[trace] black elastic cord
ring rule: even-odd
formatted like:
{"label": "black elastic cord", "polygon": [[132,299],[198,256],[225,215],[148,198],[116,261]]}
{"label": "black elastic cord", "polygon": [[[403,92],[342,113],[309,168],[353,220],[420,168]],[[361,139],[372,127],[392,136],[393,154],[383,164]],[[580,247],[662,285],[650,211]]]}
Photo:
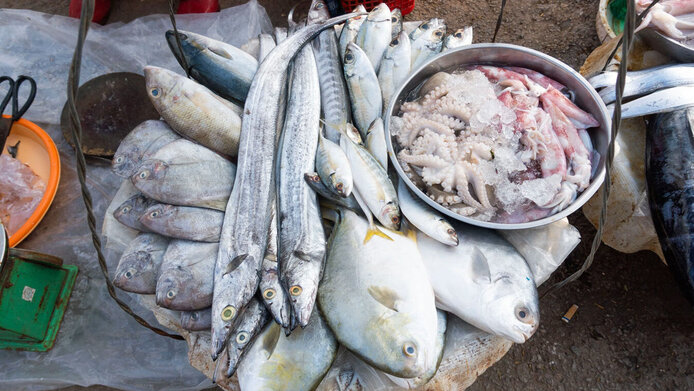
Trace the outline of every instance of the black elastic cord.
{"label": "black elastic cord", "polygon": [[182,67],[183,67],[187,77],[190,78],[190,67],[185,57],[180,40],[175,19],[173,3],[174,3],[174,0],[168,0],[169,8],[169,15],[172,26],[174,30],[174,34],[177,45],[180,55],[180,59]]}
{"label": "black elastic cord", "polygon": [[492,40],[493,44],[496,40],[497,35],[502,23],[503,15],[507,0],[502,0],[501,5],[495,29]]}
{"label": "black elastic cord", "polygon": [[86,0],[82,2],[82,6],[77,44],[70,69],[67,90],[67,99],[71,124],[70,128],[75,148],[77,172],[81,188],[82,196],[87,212],[87,220],[92,239],[93,245],[96,251],[100,268],[104,277],[109,294],[122,310],[131,316],[139,323],[160,335],[183,341],[182,336],[169,333],[153,326],[132,311],[129,306],[117,297],[114,287],[110,279],[107,265],[102,250],[101,242],[96,230],[96,221],[93,210],[92,198],[86,183],[86,163],[81,142],[82,129],[76,105],[83,46],[94,11],[94,0]]}

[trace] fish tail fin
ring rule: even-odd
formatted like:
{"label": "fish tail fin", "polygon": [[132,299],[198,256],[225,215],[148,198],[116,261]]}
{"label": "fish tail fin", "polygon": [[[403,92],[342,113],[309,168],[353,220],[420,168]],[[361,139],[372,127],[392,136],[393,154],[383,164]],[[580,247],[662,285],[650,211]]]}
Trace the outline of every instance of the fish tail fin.
{"label": "fish tail fin", "polygon": [[369,241],[370,241],[373,236],[378,236],[388,240],[393,241],[393,239],[385,233],[379,229],[376,225],[371,225],[367,230],[363,243],[364,244],[365,244]]}

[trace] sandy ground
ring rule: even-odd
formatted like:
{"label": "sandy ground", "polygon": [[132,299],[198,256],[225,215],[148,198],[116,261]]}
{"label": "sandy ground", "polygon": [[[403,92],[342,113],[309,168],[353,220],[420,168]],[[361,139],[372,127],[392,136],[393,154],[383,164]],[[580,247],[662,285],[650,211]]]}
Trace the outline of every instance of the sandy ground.
{"label": "sandy ground", "polygon": [[[533,338],[523,345],[515,345],[507,356],[480,377],[470,390],[502,390],[526,388],[533,390],[694,390],[694,311],[680,294],[668,269],[652,253],[622,254],[603,246],[599,251],[593,266],[580,280],[543,298],[541,302],[542,325]],[[524,45],[548,53],[577,69],[598,43],[594,23],[598,0],[510,0],[508,4],[497,41]],[[500,1],[417,0],[416,10],[405,19],[420,20],[436,16],[445,18],[450,29],[471,25],[475,28],[475,42],[488,42],[492,37]],[[587,255],[595,230],[580,213],[576,213],[571,220],[581,231],[584,241],[546,285],[560,280],[578,268]],[[145,14],[167,12],[166,2],[159,0],[128,0],[115,2],[108,22],[129,20]],[[67,15],[67,1],[39,0],[16,1],[0,0],[0,7],[27,8],[50,13]],[[292,2],[261,0],[275,25],[284,24]],[[580,308],[570,323],[561,322],[561,317],[573,303]],[[221,0],[222,7],[240,4],[241,0]],[[111,390],[105,387],[95,386],[86,389],[94,391]],[[70,387],[62,391],[76,391],[84,388]]]}

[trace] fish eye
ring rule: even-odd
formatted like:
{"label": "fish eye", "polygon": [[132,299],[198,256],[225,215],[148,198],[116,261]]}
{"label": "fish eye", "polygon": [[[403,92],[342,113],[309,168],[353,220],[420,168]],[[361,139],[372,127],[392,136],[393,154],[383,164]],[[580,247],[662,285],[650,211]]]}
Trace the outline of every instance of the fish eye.
{"label": "fish eye", "polygon": [[450,228],[447,231],[448,234],[452,236],[456,235],[456,231],[454,229]]}
{"label": "fish eye", "polygon": [[393,216],[391,219],[391,221],[395,224],[399,224],[400,221],[399,216]]}
{"label": "fish eye", "polygon": [[232,320],[235,316],[237,311],[235,307],[231,306],[226,306],[223,310],[221,314],[221,317],[223,321],[228,321]]}
{"label": "fish eye", "polygon": [[196,312],[193,312],[191,316],[192,319],[194,320],[198,320],[199,316],[200,315]]}
{"label": "fish eye", "polygon": [[150,213],[150,217],[155,218],[161,213],[158,211],[154,211]]}
{"label": "fish eye", "polygon": [[158,98],[160,95],[160,90],[158,88],[154,87],[155,88],[151,88],[150,91],[151,96]]}
{"label": "fish eye", "polygon": [[427,23],[425,23],[420,27],[425,30],[429,28],[429,24]]}
{"label": "fish eye", "polygon": [[130,269],[126,271],[125,276],[125,277],[129,279],[133,277],[135,273],[133,269]]}
{"label": "fish eye", "polygon": [[399,45],[399,41],[398,39],[394,39],[391,43],[391,46],[395,46]]}
{"label": "fish eye", "polygon": [[462,32],[458,32],[453,35],[457,38],[462,38],[463,35]]}
{"label": "fish eye", "polygon": [[239,345],[243,345],[248,342],[249,333],[245,331],[242,331],[238,333],[236,337],[236,341]]}
{"label": "fish eye", "polygon": [[523,306],[520,306],[516,308],[515,314],[518,320],[522,322],[527,323],[532,322],[532,317],[530,312],[529,309]]}
{"label": "fish eye", "polygon": [[349,63],[352,62],[354,59],[354,57],[351,51],[348,50],[345,54],[344,58],[346,63],[347,62]]}
{"label": "fish eye", "polygon": [[342,191],[344,186],[343,187],[343,183],[340,182],[335,185],[336,191],[337,189],[340,193]]}
{"label": "fish eye", "polygon": [[444,34],[440,31],[436,31],[434,34],[435,36],[440,37]]}
{"label": "fish eye", "polygon": [[416,354],[416,349],[415,345],[409,342],[404,344],[402,348],[403,354],[404,354],[409,357],[414,357]]}
{"label": "fish eye", "polygon": [[267,288],[263,293],[263,297],[268,300],[269,300],[274,298],[276,294],[275,290],[271,288]]}
{"label": "fish eye", "polygon": [[398,18],[394,16],[391,18],[391,22],[393,23],[397,23],[398,19]]}
{"label": "fish eye", "polygon": [[176,292],[173,290],[169,290],[166,294],[167,298],[171,299],[175,297],[176,296]]}
{"label": "fish eye", "polygon": [[128,212],[132,209],[131,208],[130,206],[126,206],[121,209],[121,212],[125,214],[126,213],[130,213]]}
{"label": "fish eye", "polygon": [[296,285],[290,288],[290,294],[293,296],[297,296],[301,294],[302,293],[302,289],[300,286]]}
{"label": "fish eye", "polygon": [[138,175],[139,178],[141,179],[145,179],[150,175],[150,171],[148,170],[142,170]]}
{"label": "fish eye", "polygon": [[315,8],[318,9],[322,9],[324,6],[324,4],[322,3],[316,3]]}
{"label": "fish eye", "polygon": [[115,161],[117,163],[122,163],[123,159],[123,158],[124,157],[120,156],[116,158]]}

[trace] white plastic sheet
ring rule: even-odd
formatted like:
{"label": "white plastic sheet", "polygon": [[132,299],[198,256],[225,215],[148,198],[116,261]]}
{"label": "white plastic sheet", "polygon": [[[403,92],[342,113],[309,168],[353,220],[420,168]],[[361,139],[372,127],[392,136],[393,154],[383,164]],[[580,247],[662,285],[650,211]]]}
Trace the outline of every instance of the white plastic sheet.
{"label": "white plastic sheet", "polygon": [[[59,147],[62,166],[62,175],[57,195],[49,211],[40,225],[20,246],[59,256],[68,264],[78,264],[80,271],[54,347],[47,353],[0,351],[0,390],[46,390],[72,385],[84,386],[98,384],[125,390],[198,390],[211,386],[210,381],[188,363],[188,347],[186,343],[159,336],[141,326],[120,310],[107,293],[86,222],[86,215],[74,166],[74,154],[61,133],[59,123],[60,113],[65,102],[68,70],[76,42],[78,20],[23,10],[0,10],[0,74],[15,77],[21,74],[32,76],[39,84],[36,100],[25,116],[46,130]],[[141,73],[145,64],[161,66],[183,73],[164,40],[164,32],[171,28],[168,15],[151,15],[126,24],[92,25],[85,45],[81,76],[82,83],[105,73],[123,71]],[[271,24],[263,8],[254,0],[247,4],[224,10],[219,13],[176,16],[179,29],[196,32],[240,46],[252,37],[271,30]],[[88,169],[88,184],[94,200],[94,209],[99,229],[107,207],[122,181],[111,172],[108,164],[91,160]],[[118,295],[128,301],[135,311],[156,325],[153,314],[120,290]],[[110,249],[106,254],[111,271],[115,270],[118,254]]]}

